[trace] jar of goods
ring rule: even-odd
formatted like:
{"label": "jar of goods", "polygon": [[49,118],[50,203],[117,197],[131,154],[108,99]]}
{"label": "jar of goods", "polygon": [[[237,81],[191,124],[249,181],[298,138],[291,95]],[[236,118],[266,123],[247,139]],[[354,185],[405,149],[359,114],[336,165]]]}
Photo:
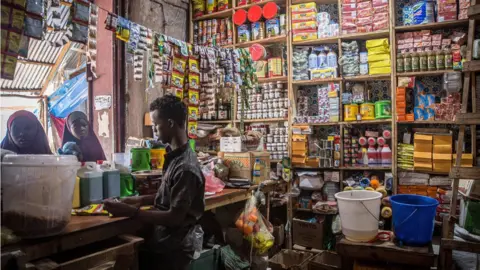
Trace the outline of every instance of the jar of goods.
{"label": "jar of goods", "polygon": [[404,68],[404,60],[401,53],[399,51],[397,54],[396,63],[397,61],[396,67],[396,71],[400,73],[405,71]]}

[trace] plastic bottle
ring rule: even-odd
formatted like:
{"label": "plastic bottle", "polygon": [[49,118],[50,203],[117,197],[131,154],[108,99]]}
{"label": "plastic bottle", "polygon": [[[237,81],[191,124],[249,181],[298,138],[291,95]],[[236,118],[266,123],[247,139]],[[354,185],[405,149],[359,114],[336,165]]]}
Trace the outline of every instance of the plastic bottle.
{"label": "plastic bottle", "polygon": [[444,56],[445,60],[445,69],[452,69],[453,67],[453,62],[451,50],[447,48],[444,53],[445,57]]}
{"label": "plastic bottle", "polygon": [[324,51],[322,51],[318,54],[317,61],[317,67],[319,68],[323,68],[327,66],[327,53],[326,55]]}
{"label": "plastic bottle", "polygon": [[390,148],[388,144],[384,144],[384,145],[381,151],[381,155],[382,165],[385,166],[390,166],[392,163],[392,153]]}
{"label": "plastic bottle", "polygon": [[253,183],[256,184],[260,184],[261,182],[261,166],[260,159],[257,158],[255,161],[253,168]]}
{"label": "plastic bottle", "polygon": [[369,165],[368,155],[367,153],[367,149],[366,147],[362,147],[362,153],[363,165],[365,166]]}
{"label": "plastic bottle", "polygon": [[399,51],[397,54],[397,61],[396,61],[397,63],[396,68],[397,72],[399,72],[400,73],[405,71],[404,68],[404,60],[401,53]]}
{"label": "plastic bottle", "polygon": [[327,57],[327,66],[329,67],[336,68],[338,64],[337,63],[337,56],[335,52],[331,50],[331,51],[328,52]]}
{"label": "plastic bottle", "polygon": [[313,49],[312,50],[310,54],[308,60],[309,58],[309,69],[315,69],[317,68],[318,58]]}
{"label": "plastic bottle", "polygon": [[378,145],[377,146],[377,150],[376,148],[377,156],[377,165],[381,165],[382,163],[382,146]]}
{"label": "plastic bottle", "polygon": [[428,69],[428,56],[426,52],[420,52],[419,59],[420,71],[427,71]]}
{"label": "plastic bottle", "polygon": [[416,52],[412,52],[412,72],[418,72],[420,69],[420,63],[419,65],[420,58],[418,53]]}
{"label": "plastic bottle", "polygon": [[404,71],[407,72],[411,72],[412,70],[412,61],[411,54],[408,52],[407,51],[404,55]]}
{"label": "plastic bottle", "polygon": [[428,52],[428,70],[431,71],[436,70],[436,56],[434,52],[433,51],[429,51],[431,52]]}
{"label": "plastic bottle", "polygon": [[377,151],[373,145],[370,145],[367,152],[368,158],[368,164],[369,166],[378,164],[377,163]]}
{"label": "plastic bottle", "polygon": [[444,52],[441,50],[437,50],[436,53],[436,64],[437,70],[441,70],[445,69],[445,59]]}

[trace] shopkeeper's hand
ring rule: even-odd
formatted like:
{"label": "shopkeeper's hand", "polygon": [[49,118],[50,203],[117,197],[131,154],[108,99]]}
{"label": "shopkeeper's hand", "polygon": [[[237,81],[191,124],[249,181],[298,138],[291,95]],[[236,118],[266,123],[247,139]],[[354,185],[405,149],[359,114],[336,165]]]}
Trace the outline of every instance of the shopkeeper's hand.
{"label": "shopkeeper's hand", "polygon": [[131,205],[125,204],[127,203],[118,202],[111,200],[107,200],[105,201],[104,202],[104,209],[108,211],[111,214],[116,217],[131,217],[135,216],[138,210],[138,208]]}
{"label": "shopkeeper's hand", "polygon": [[139,207],[142,206],[142,197],[140,196],[137,196],[133,197],[127,197],[123,198],[120,200],[121,202],[135,207]]}

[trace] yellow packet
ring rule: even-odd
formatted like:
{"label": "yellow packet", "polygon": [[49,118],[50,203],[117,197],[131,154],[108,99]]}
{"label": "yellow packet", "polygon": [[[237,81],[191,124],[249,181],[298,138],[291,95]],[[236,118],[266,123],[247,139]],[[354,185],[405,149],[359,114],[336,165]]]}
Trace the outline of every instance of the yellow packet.
{"label": "yellow packet", "polygon": [[21,10],[15,9],[13,9],[12,12],[12,22],[11,27],[16,30],[21,31],[23,30],[24,26],[25,12]]}
{"label": "yellow packet", "polygon": [[385,74],[390,74],[391,72],[391,67],[380,67],[378,68],[371,68],[369,69],[369,73],[370,75]]}
{"label": "yellow packet", "polygon": [[387,38],[384,38],[382,39],[367,40],[366,43],[366,47],[369,51],[372,48],[376,47],[380,47],[380,46],[385,48],[389,48],[389,43]]}
{"label": "yellow packet", "polygon": [[105,210],[103,208],[103,204],[93,204],[77,209],[72,209],[72,215],[83,216],[103,215],[109,215],[109,213]]}
{"label": "yellow packet", "polygon": [[[10,14],[11,8],[7,6],[1,5],[1,22],[2,26],[8,27],[10,19]],[[4,38],[6,37],[2,37],[2,39]]]}
{"label": "yellow packet", "polygon": [[304,12],[315,11],[317,10],[315,2],[308,2],[310,3],[305,3],[293,5],[292,4],[291,9],[292,13],[295,12]]}
{"label": "yellow packet", "polygon": [[199,63],[198,59],[196,59],[190,58],[189,61],[189,72],[200,73],[199,67]]}
{"label": "yellow packet", "polygon": [[189,88],[196,89],[197,91],[200,87],[200,82],[199,80],[200,78],[198,74],[190,73],[188,74],[189,78]]}
{"label": "yellow packet", "polygon": [[177,72],[173,72],[172,75],[172,82],[171,80],[172,86],[182,89],[183,89],[184,83],[184,78],[183,74],[181,74]]}
{"label": "yellow packet", "polygon": [[194,90],[190,89],[188,92],[189,99],[189,103],[190,105],[194,105],[198,106],[199,104],[199,92],[198,90]]}
{"label": "yellow packet", "polygon": [[197,121],[198,119],[198,115],[199,111],[198,107],[189,106],[188,109],[188,121]]}
{"label": "yellow packet", "polygon": [[185,73],[186,64],[186,60],[180,57],[174,57],[173,62],[173,70],[182,73],[182,74]]}
{"label": "yellow packet", "polygon": [[373,62],[369,62],[369,68],[374,68],[389,67],[391,66],[391,62],[390,59],[385,60],[377,61]]}
{"label": "yellow packet", "polygon": [[391,59],[390,58],[390,54],[384,53],[380,53],[382,54],[368,54],[368,61],[369,63],[372,62],[387,60]]}
{"label": "yellow packet", "polygon": [[188,126],[187,128],[188,132],[188,136],[191,138],[196,138],[197,136],[197,122],[188,122]]}
{"label": "yellow packet", "polygon": [[0,39],[1,41],[1,51],[5,51],[6,49],[7,34],[7,30],[2,29],[1,32],[1,36],[2,38]]}
{"label": "yellow packet", "polygon": [[14,32],[10,32],[9,34],[8,43],[8,52],[12,53],[17,54],[20,47],[21,39],[21,35],[19,34]]}

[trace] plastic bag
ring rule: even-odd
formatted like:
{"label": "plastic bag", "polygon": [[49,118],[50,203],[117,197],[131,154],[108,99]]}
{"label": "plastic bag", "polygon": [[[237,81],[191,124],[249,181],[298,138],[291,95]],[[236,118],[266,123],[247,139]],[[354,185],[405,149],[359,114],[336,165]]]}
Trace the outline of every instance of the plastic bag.
{"label": "plastic bag", "polygon": [[299,185],[301,189],[308,190],[321,190],[324,184],[323,177],[316,172],[299,172],[298,174],[297,172],[299,179]]}
{"label": "plastic bag", "polygon": [[194,228],[194,233],[193,231],[194,237],[193,243],[194,249],[194,253],[193,258],[194,260],[199,258],[201,254],[203,246],[203,242],[204,232],[201,226],[200,225],[196,225]]}
{"label": "plastic bag", "polygon": [[265,218],[259,211],[256,206],[257,200],[255,196],[253,196],[246,202],[244,210],[240,215],[236,221],[235,224],[238,229],[243,232],[244,238],[251,243],[256,250],[257,254],[264,254],[273,246],[274,242],[274,238],[272,234],[273,230],[273,227]]}
{"label": "plastic bag", "polygon": [[202,167],[202,172],[206,180],[205,187],[205,192],[208,193],[212,193],[214,194],[223,190],[225,186],[225,183],[215,176],[215,174],[213,168],[214,166],[212,161],[211,163],[206,166]]}

